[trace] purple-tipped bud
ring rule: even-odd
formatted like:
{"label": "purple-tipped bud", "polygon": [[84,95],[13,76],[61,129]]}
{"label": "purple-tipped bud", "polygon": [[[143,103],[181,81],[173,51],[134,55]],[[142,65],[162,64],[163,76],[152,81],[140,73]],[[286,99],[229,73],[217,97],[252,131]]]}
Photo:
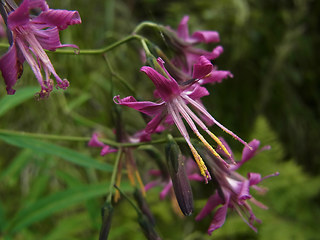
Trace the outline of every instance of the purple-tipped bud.
{"label": "purple-tipped bud", "polygon": [[155,226],[155,220],[153,214],[152,214],[148,205],[145,199],[142,195],[140,191],[137,189],[135,189],[134,193],[134,197],[137,202],[139,207],[142,212],[147,218],[152,225]]}
{"label": "purple-tipped bud", "polygon": [[111,204],[107,204],[107,206],[103,207],[101,210],[102,219],[102,223],[100,231],[99,240],[107,240],[111,225],[113,213],[113,208]]}
{"label": "purple-tipped bud", "polygon": [[178,145],[174,140],[170,140],[167,145],[166,150],[166,155],[169,173],[173,184],[173,188],[176,196],[177,201],[183,214],[187,216],[191,215],[193,211],[193,196],[192,191],[188,177],[186,171],[185,172],[184,159]]}

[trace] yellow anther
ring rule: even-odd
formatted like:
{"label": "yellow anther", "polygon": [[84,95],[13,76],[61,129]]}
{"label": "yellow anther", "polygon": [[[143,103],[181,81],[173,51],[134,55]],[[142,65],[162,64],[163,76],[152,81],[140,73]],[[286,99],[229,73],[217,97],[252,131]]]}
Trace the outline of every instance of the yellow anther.
{"label": "yellow anther", "polygon": [[197,164],[199,168],[201,175],[205,177],[206,179],[210,179],[210,176],[208,175],[208,171],[206,166],[203,160],[194,147],[190,144],[188,144],[192,153]]}
{"label": "yellow anther", "polygon": [[219,138],[213,134],[213,133],[208,130],[207,132],[211,137],[222,149],[227,155],[230,159],[231,157],[231,155],[226,148]]}

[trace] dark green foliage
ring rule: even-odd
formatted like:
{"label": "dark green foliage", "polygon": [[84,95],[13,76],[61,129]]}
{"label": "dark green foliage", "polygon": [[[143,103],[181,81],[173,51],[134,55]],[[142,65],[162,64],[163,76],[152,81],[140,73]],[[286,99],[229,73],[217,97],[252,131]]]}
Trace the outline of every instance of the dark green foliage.
{"label": "dark green foliage", "polygon": [[[196,223],[193,219],[204,205],[209,194],[207,186],[199,183],[191,183],[195,193],[193,216],[182,217],[174,212],[175,206],[170,200],[160,201],[158,195],[161,188],[157,187],[147,192],[146,199],[155,217],[156,231],[162,239],[214,239],[218,240],[243,239],[319,240],[317,221],[320,215],[319,199],[320,194],[319,161],[320,138],[319,51],[320,40],[318,31],[319,25],[320,1],[312,0],[259,0],[189,0],[181,1],[137,0],[105,1],[94,0],[90,1],[47,1],[52,8],[79,10],[83,23],[61,32],[61,43],[75,43],[82,49],[93,49],[103,47],[129,34],[140,21],[149,20],[176,28],[181,18],[186,14],[190,15],[190,32],[207,29],[219,31],[225,53],[214,62],[222,70],[230,70],[235,76],[209,88],[211,95],[203,99],[207,109],[219,121],[247,141],[257,137],[265,145],[270,144],[273,149],[261,153],[243,166],[242,173],[259,172],[264,176],[279,171],[281,175],[265,180],[262,184],[270,189],[266,196],[254,196],[270,208],[266,211],[254,207],[255,215],[263,221],[256,235],[235,212],[229,212],[225,225],[210,237],[206,233],[212,217]],[[13,240],[27,240],[98,239],[101,225],[100,211],[106,195],[115,155],[100,157],[98,149],[89,149],[85,141],[59,141],[22,138],[0,133],[0,239]],[[112,116],[113,94],[120,94],[122,98],[131,94],[130,90],[119,81],[119,76],[132,85],[139,99],[151,99],[154,86],[139,70],[142,65],[139,54],[140,44],[136,41],[132,41],[104,55],[65,55],[54,53],[48,54],[59,75],[71,81],[67,91],[54,90],[49,99],[39,101],[33,100],[33,94],[40,90],[29,66],[25,63],[23,76],[16,85],[16,96],[6,96],[4,82],[0,80],[0,129],[66,136],[90,137],[94,131],[102,133],[105,138],[114,140]],[[144,237],[134,210],[125,200],[114,204],[112,224],[108,239],[121,239],[140,240]],[[146,125],[140,114],[130,109],[123,109],[123,119],[130,134]],[[147,170],[157,168],[157,164],[152,160],[154,153],[142,155],[142,147],[136,162],[145,183],[151,180]],[[160,33],[149,29],[145,32],[150,35],[163,50],[167,50]],[[230,138],[225,137],[239,158],[242,146]],[[132,191],[125,176],[120,186],[122,190]],[[216,127],[212,126],[212,132],[226,136]],[[108,69],[105,56],[110,64]],[[158,152],[165,154],[161,147]],[[209,50],[215,45],[206,46]]]}

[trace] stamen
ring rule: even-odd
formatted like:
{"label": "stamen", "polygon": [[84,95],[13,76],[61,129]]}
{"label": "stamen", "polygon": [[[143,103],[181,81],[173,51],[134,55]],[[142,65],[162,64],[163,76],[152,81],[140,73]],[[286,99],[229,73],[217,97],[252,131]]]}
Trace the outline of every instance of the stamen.
{"label": "stamen", "polygon": [[132,186],[135,186],[135,181],[133,171],[133,169],[128,160],[126,162],[127,174],[130,182]]}
{"label": "stamen", "polygon": [[192,119],[205,131],[211,136],[211,137],[222,149],[232,161],[234,163],[235,163],[231,156],[231,155],[223,144],[218,137],[217,137],[211,132],[210,132],[206,126],[192,110],[186,105],[182,99],[181,99],[177,102],[179,103],[179,107],[178,107],[181,113],[188,123],[189,125],[197,136],[214,156],[215,156],[224,163],[227,167],[229,166],[220,156],[213,148],[204,138],[199,132],[196,127],[192,121]]}
{"label": "stamen", "polygon": [[143,196],[146,196],[146,193],[145,188],[140,175],[138,170],[135,171],[136,178],[140,186],[141,190]]}
{"label": "stamen", "polygon": [[233,138],[237,140],[243,144],[251,150],[252,150],[252,147],[250,146],[243,140],[231,131],[225,127],[212,117],[206,110],[206,109],[194,100],[188,96],[184,94],[183,97],[184,98],[197,109],[201,112],[207,117],[210,119],[219,127],[225,132],[232,136]]}
{"label": "stamen", "polygon": [[209,172],[203,160],[191,143],[192,142],[187,141],[188,144],[191,151],[198,166],[201,174],[205,178],[205,182],[208,183],[208,180],[211,180],[211,177]]}
{"label": "stamen", "polygon": [[228,168],[229,168],[229,164],[224,161],[221,157],[213,148],[204,138],[198,131],[197,133],[195,133],[200,140],[213,155],[217,158]]}
{"label": "stamen", "polygon": [[209,130],[206,130],[206,131],[215,142],[220,146],[224,153],[226,153],[228,157],[232,162],[234,164],[236,164],[234,160],[229,152],[219,138],[215,135]]}

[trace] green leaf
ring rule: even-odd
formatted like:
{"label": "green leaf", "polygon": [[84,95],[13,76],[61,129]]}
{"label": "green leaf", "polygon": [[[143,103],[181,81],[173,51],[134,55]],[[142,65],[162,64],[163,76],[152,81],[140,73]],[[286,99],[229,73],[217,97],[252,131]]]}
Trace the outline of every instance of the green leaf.
{"label": "green leaf", "polygon": [[5,170],[1,172],[0,177],[0,181],[7,181],[14,182],[19,180],[18,175],[21,170],[25,165],[27,162],[31,157],[33,153],[30,149],[24,149],[26,150],[22,150],[19,154],[18,153],[14,159],[12,159],[10,164]]}
{"label": "green leaf", "polygon": [[17,146],[18,147],[30,149],[38,153],[43,153],[63,158],[65,160],[83,167],[89,167],[94,168],[100,170],[111,172],[114,167],[106,163],[99,162],[92,158],[88,156],[75,151],[68,148],[63,147],[50,143],[32,138],[31,137],[13,136],[4,134],[0,134],[0,139],[1,139],[11,145]]}
{"label": "green leaf", "polygon": [[19,211],[13,219],[8,224],[5,228],[11,233],[14,233],[24,228],[53,214],[62,210],[80,203],[84,203],[89,199],[98,197],[106,194],[106,190],[107,182],[102,184],[98,184],[85,186],[80,186],[53,194],[49,196],[39,200],[29,205],[25,208]]}
{"label": "green leaf", "polygon": [[19,105],[28,99],[33,97],[38,90],[39,92],[39,87],[25,87],[27,88],[20,89],[13,95],[7,95],[0,99],[0,117],[6,113],[8,111],[18,105]]}

